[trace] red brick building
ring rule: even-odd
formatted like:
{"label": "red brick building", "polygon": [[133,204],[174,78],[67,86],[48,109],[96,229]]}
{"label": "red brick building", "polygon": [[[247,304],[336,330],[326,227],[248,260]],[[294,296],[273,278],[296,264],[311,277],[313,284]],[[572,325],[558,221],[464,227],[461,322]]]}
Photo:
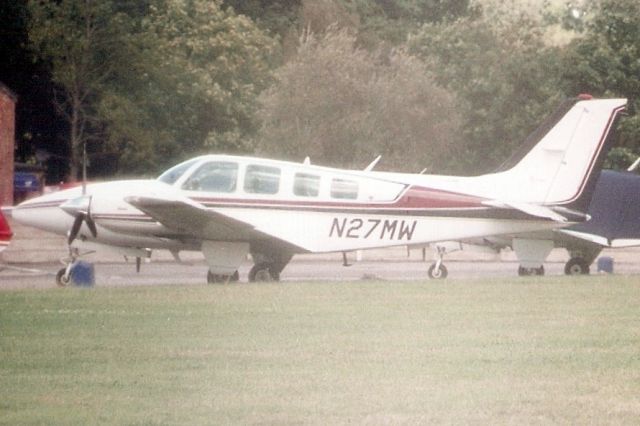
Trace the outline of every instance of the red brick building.
{"label": "red brick building", "polygon": [[16,95],[0,82],[0,205],[13,205],[13,199],[14,156],[15,132],[15,106],[17,99]]}

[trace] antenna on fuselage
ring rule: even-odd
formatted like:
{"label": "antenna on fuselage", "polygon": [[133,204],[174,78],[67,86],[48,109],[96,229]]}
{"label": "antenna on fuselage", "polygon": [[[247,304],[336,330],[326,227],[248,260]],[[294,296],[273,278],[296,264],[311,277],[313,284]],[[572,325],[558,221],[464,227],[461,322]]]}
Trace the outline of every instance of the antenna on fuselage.
{"label": "antenna on fuselage", "polygon": [[626,170],[630,172],[631,172],[636,170],[640,164],[640,157],[638,157],[634,163]]}
{"label": "antenna on fuselage", "polygon": [[306,156],[303,162],[304,165],[309,165],[311,164],[310,157],[308,156]]}
{"label": "antenna on fuselage", "polygon": [[364,170],[365,172],[372,171],[373,169],[377,164],[381,158],[381,155],[378,155]]}

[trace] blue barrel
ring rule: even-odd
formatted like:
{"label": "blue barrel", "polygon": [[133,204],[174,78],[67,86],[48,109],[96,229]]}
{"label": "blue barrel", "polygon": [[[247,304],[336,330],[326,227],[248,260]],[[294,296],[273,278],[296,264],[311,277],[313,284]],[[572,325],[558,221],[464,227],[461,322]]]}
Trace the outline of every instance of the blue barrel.
{"label": "blue barrel", "polygon": [[70,270],[70,279],[74,286],[83,287],[91,287],[95,284],[95,280],[94,267],[92,263],[81,261],[76,261],[72,266]]}
{"label": "blue barrel", "polygon": [[609,273],[613,273],[613,268],[614,262],[612,258],[607,256],[604,256],[597,259],[597,271],[600,272]]}

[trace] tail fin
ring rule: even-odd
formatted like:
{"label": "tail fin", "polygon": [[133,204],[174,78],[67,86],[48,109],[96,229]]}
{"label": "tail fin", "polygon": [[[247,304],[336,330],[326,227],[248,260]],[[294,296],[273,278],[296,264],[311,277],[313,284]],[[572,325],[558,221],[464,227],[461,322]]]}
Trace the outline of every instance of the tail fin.
{"label": "tail fin", "polygon": [[7,221],[2,213],[0,209],[0,251],[4,250],[8,246],[13,234],[11,230]]}
{"label": "tail fin", "polygon": [[585,95],[564,104],[528,138],[519,154],[506,162],[509,169],[490,175],[501,183],[505,183],[503,196],[505,200],[561,207],[586,213],[602,164],[613,142],[612,131],[615,127],[616,120],[625,107],[627,99],[592,99]]}

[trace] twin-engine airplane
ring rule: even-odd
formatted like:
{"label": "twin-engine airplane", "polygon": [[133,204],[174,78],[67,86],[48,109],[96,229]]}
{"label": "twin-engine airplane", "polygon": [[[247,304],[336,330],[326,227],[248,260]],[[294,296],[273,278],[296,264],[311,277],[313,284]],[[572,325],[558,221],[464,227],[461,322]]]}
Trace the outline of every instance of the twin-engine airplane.
{"label": "twin-engine airplane", "polygon": [[[140,259],[156,249],[169,249],[177,259],[181,250],[201,250],[209,266],[208,283],[238,279],[237,268],[250,252],[254,262],[248,280],[267,278],[276,280],[293,255],[299,253],[340,252],[403,245],[423,245],[434,242],[500,235],[514,235],[566,226],[584,220],[602,162],[611,144],[610,134],[616,118],[626,105],[625,99],[593,99],[583,96],[565,103],[526,141],[527,147],[506,170],[475,177],[461,177],[381,172],[348,170],[248,157],[213,155],[197,157],[173,167],[154,180],[131,180],[87,185],[85,192],[79,187],[45,195],[20,204],[12,211],[15,221],[68,236],[72,263],[78,255],[78,248],[93,249],[108,246]],[[429,276],[436,277],[446,276],[446,270],[440,261],[429,267]],[[58,280],[64,283],[69,279],[70,265],[58,273]],[[535,244],[528,248],[525,240],[521,245],[522,250],[536,250]]]}

